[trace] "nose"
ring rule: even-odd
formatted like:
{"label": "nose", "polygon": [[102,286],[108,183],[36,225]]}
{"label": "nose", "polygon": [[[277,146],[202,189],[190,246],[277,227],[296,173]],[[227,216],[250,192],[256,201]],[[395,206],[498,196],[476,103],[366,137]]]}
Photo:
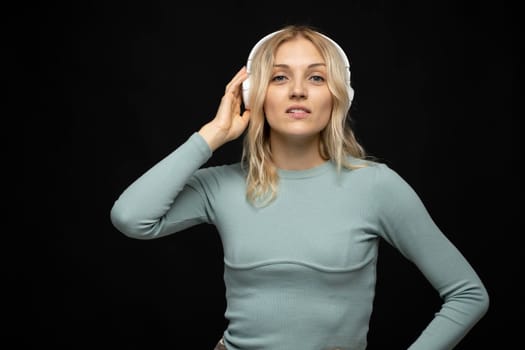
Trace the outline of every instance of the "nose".
{"label": "nose", "polygon": [[307,97],[307,90],[304,84],[301,80],[294,80],[290,87],[290,98],[293,99],[303,99]]}

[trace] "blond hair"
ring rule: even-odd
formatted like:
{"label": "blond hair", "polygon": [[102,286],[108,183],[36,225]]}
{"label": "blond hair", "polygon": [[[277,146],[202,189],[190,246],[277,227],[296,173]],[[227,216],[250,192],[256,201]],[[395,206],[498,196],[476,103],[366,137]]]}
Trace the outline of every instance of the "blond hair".
{"label": "blond hair", "polygon": [[250,123],[244,137],[243,144],[242,163],[247,171],[247,198],[252,204],[260,206],[268,204],[276,197],[279,179],[277,169],[272,160],[272,154],[269,140],[270,128],[265,118],[263,107],[267,88],[252,88],[256,87],[267,87],[271,78],[274,62],[274,54],[278,47],[284,42],[298,37],[302,37],[312,42],[318,49],[325,61],[327,67],[328,87],[333,97],[333,106],[329,123],[320,135],[320,154],[323,159],[334,161],[339,172],[343,167],[350,169],[363,166],[363,162],[354,165],[348,161],[349,156],[361,159],[367,157],[364,148],[359,144],[350,125],[349,111],[352,102],[348,93],[349,83],[345,78],[347,68],[340,51],[332,41],[310,26],[290,25],[285,27],[261,45],[254,54],[252,64],[251,81],[250,100],[251,112]]}

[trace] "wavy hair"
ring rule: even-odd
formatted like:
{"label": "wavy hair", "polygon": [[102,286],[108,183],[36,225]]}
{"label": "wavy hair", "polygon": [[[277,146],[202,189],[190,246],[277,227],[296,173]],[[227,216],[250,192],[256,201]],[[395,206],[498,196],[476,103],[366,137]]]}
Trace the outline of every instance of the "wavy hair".
{"label": "wavy hair", "polygon": [[251,119],[243,140],[242,163],[247,172],[247,187],[246,192],[248,200],[256,206],[264,206],[274,200],[278,191],[278,171],[272,159],[272,153],[269,140],[270,128],[266,120],[263,108],[266,92],[266,88],[269,84],[273,69],[275,52],[282,43],[298,37],[302,37],[310,41],[317,47],[327,66],[327,84],[333,98],[333,105],[328,125],[321,132],[319,151],[323,159],[332,161],[336,164],[338,172],[343,168],[353,169],[364,166],[365,162],[359,162],[354,164],[349,161],[349,156],[363,160],[367,156],[364,149],[358,142],[350,125],[350,117],[349,113],[352,102],[349,97],[346,77],[346,69],[344,60],[338,48],[317,30],[309,26],[301,25],[288,25],[262,44],[254,54],[252,62],[250,95]]}

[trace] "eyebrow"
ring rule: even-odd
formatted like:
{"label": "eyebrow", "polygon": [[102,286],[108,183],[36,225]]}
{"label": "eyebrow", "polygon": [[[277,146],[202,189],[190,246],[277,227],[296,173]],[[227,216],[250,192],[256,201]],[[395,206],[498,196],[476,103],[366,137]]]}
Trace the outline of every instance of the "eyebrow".
{"label": "eyebrow", "polygon": [[[321,66],[326,66],[326,64],[324,63],[315,63],[308,65],[308,67],[309,69]],[[285,64],[274,64],[273,68],[274,67],[285,68],[289,69],[290,67],[289,65]]]}

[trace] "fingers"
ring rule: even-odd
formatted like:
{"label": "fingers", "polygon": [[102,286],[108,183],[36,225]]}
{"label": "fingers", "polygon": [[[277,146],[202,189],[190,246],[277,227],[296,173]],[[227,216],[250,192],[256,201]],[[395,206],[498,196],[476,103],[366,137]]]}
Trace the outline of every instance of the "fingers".
{"label": "fingers", "polygon": [[250,121],[250,116],[251,112],[249,110],[245,110],[242,114],[243,115],[237,115],[237,117],[232,120],[232,124],[230,129],[229,132],[228,139],[230,140],[235,139],[240,136],[247,127]]}
{"label": "fingers", "polygon": [[221,100],[216,114],[213,120],[203,126],[199,131],[208,143],[213,151],[225,143],[239,137],[249,124],[250,118],[250,110],[244,110],[241,115],[241,84],[248,76],[246,68],[242,67],[235,75],[232,79],[226,86],[225,93]]}
{"label": "fingers", "polygon": [[250,110],[245,110],[241,116],[241,118],[247,126],[247,124],[248,124],[250,120],[251,112]]}
{"label": "fingers", "polygon": [[235,75],[230,82],[226,85],[225,94],[232,94],[236,97],[240,95],[240,86],[244,80],[248,77],[248,74],[245,66],[243,66]]}

